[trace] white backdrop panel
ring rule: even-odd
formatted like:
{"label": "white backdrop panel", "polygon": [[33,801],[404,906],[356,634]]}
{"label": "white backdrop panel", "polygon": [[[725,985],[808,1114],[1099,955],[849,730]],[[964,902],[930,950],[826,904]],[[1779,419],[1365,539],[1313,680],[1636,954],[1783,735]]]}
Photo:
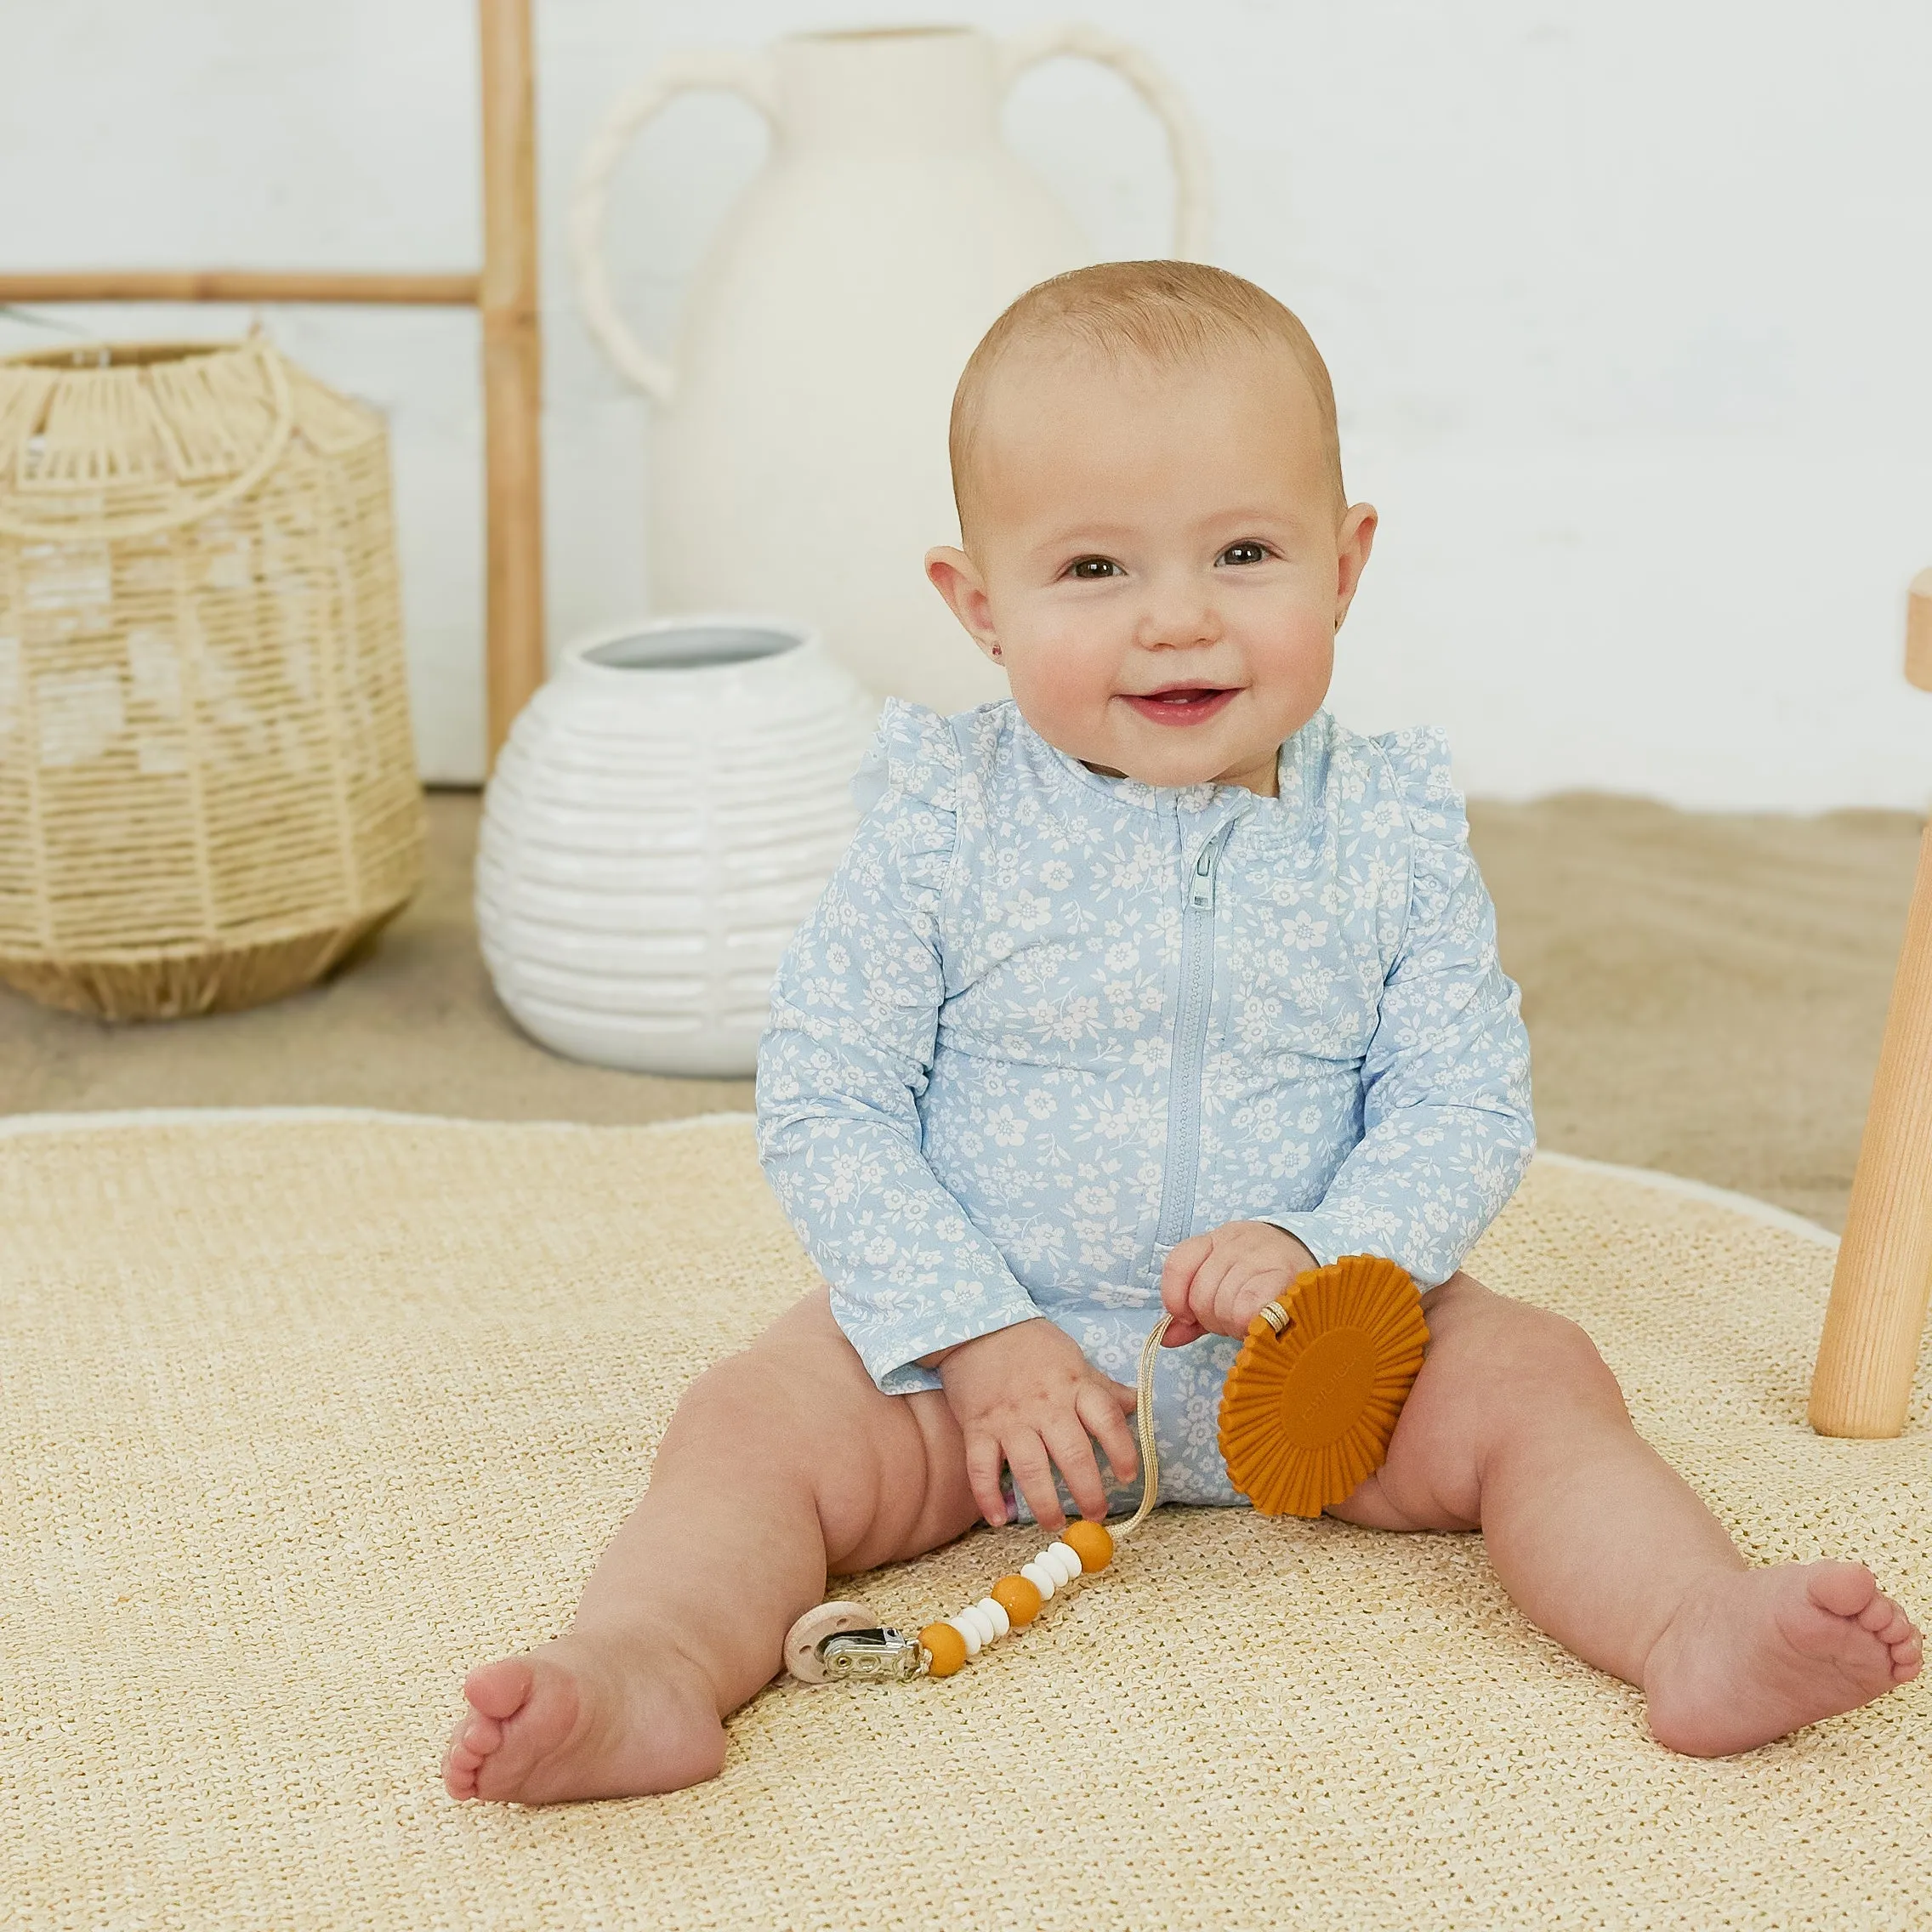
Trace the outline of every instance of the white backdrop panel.
{"label": "white backdrop panel", "polygon": [[[1361,0],[1341,9],[1308,0],[1093,0],[1088,15],[1154,53],[1196,102],[1213,151],[1221,213],[1215,259],[1268,286],[1304,315],[1335,371],[1350,491],[1383,509],[1382,542],[1347,632],[1335,704],[1353,723],[1446,724],[1469,788],[1504,796],[1592,785],[1711,806],[1922,805],[1932,785],[1932,702],[1906,692],[1897,674],[1902,584],[1932,554],[1932,153],[1923,139],[1932,13],[1917,1],[1633,0],[1612,10],[1552,0]],[[338,0],[323,10],[210,0],[137,9],[121,0],[0,1],[0,262],[16,268],[104,264],[464,268],[477,259],[475,56],[469,0]],[[617,90],[673,48],[758,44],[784,31],[938,18],[919,5],[790,0],[537,0],[546,281],[549,602],[554,642],[649,608],[642,530],[650,412],[605,366],[579,324],[562,257],[562,211],[580,147]],[[413,690],[425,772],[453,780],[480,770],[480,490],[475,324],[465,315],[275,310],[275,333],[299,361],[390,412],[395,439]],[[764,151],[762,125],[741,103],[697,98],[677,104],[639,144],[614,201],[619,293],[651,339],[668,344],[690,271]],[[1163,247],[1167,178],[1155,128],[1111,76],[1061,61],[1024,81],[1009,111],[1009,136],[1112,256]],[[67,325],[126,336],[235,332],[242,312],[105,309],[57,312]],[[1008,33],[1060,15],[1015,0],[969,0],[950,16]],[[51,342],[46,331],[0,319],[0,349]]]}

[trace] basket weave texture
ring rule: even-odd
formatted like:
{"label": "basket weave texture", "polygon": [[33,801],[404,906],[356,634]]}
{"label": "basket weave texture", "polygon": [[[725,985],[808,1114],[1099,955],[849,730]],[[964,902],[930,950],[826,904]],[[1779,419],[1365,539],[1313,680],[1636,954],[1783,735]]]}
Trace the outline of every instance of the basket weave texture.
{"label": "basket weave texture", "polygon": [[[735,1715],[722,1776],[671,1796],[531,1810],[448,1800],[437,1767],[467,1669],[565,1629],[586,1574],[645,1482],[653,1448],[688,1383],[819,1285],[759,1171],[752,1123],[741,1118],[639,1128],[206,1115],[0,1134],[0,1925],[38,1932],[1924,1932],[1932,1919],[1932,1678],[1738,1758],[1694,1761],[1649,1739],[1640,1692],[1570,1657],[1510,1605],[1475,1535],[1404,1535],[1236,1509],[1160,1509],[1108,1570],[953,1679],[817,1690],[777,1683]],[[1759,1562],[1855,1554],[1920,1621],[1932,1602],[1932,1352],[1903,1438],[1833,1441],[1805,1426],[1807,1379],[1833,1271],[1830,1243],[1618,1173],[1540,1160],[1469,1262],[1488,1285],[1581,1321],[1619,1376],[1637,1421]],[[914,1563],[837,1581],[829,1591],[914,1628],[1037,1548],[1037,1529],[979,1530]],[[757,1534],[721,1500],[716,1535]]]}
{"label": "basket weave texture", "polygon": [[111,1019],[161,1018],[258,1004],[314,981],[406,902],[422,877],[423,810],[409,725],[386,432],[379,417],[307,377],[259,336],[236,346],[126,345],[0,361],[0,980],[50,1004]]}

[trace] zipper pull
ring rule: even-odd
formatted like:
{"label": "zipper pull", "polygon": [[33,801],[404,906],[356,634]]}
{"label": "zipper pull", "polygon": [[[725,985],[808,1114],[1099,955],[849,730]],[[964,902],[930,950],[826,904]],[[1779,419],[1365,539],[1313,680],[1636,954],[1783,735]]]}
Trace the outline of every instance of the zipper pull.
{"label": "zipper pull", "polygon": [[1187,904],[1193,909],[1212,912],[1214,906],[1216,876],[1219,856],[1236,821],[1230,819],[1204,841],[1195,862]]}

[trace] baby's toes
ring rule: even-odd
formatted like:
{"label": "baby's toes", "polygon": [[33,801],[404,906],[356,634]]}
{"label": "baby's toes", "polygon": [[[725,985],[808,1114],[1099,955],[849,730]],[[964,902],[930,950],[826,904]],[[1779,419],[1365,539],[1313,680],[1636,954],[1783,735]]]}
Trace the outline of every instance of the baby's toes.
{"label": "baby's toes", "polygon": [[1893,1600],[1879,1594],[1856,1618],[1857,1624],[1890,1651],[1894,1672],[1900,1680],[1916,1673],[1923,1656],[1921,1634],[1905,1611]]}
{"label": "baby's toes", "polygon": [[503,1724],[495,1717],[481,1713],[474,1713],[458,1726],[457,1734],[463,1748],[480,1763],[500,1747],[503,1736]]}
{"label": "baby's toes", "polygon": [[459,1725],[452,1733],[444,1758],[443,1774],[446,1789],[452,1797],[461,1799],[475,1797],[477,1774],[485,1760],[482,1755],[469,1748],[463,1738],[468,1725]]}
{"label": "baby's toes", "polygon": [[[466,1677],[463,1688],[465,1696],[482,1723],[509,1719],[525,1707],[535,1685],[535,1672],[528,1656],[511,1656],[474,1668]],[[473,1736],[472,1742],[480,1749],[493,1751],[501,1742],[503,1734],[500,1726],[486,1745]]]}
{"label": "baby's toes", "polygon": [[1867,1630],[1883,1641],[1889,1643],[1901,1641],[1912,1627],[1896,1604],[1880,1593],[1857,1615],[1856,1621]]}
{"label": "baby's toes", "polygon": [[1864,1565],[1850,1562],[1827,1560],[1810,1565],[1806,1576],[1807,1593],[1814,1604],[1833,1615],[1859,1621],[1863,1628],[1873,1628],[1864,1621],[1875,1607],[1888,1603],[1878,1590],[1876,1577]]}

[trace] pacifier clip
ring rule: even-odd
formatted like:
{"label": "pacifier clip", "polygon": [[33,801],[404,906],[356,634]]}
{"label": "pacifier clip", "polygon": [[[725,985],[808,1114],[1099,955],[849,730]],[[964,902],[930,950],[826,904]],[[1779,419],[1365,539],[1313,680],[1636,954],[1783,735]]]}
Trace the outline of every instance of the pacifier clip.
{"label": "pacifier clip", "polygon": [[[1314,1518],[1350,1495],[1382,1463],[1429,1339],[1413,1280],[1399,1266],[1381,1257],[1355,1254],[1304,1273],[1254,1317],[1224,1388],[1218,1438],[1232,1486],[1263,1514]],[[1144,1344],[1138,1365],[1136,1420],[1144,1487],[1134,1514],[1118,1529],[1077,1520],[1016,1571],[1000,1577],[986,1595],[914,1633],[881,1625],[868,1606],[850,1600],[821,1603],[796,1621],[784,1641],[784,1662],[794,1678],[807,1685],[951,1676],[993,1644],[1033,1622],[1048,1602],[1078,1580],[1102,1571],[1158,1503],[1158,1462],[1152,1403],[1154,1371],[1171,1317],[1163,1313]]]}

